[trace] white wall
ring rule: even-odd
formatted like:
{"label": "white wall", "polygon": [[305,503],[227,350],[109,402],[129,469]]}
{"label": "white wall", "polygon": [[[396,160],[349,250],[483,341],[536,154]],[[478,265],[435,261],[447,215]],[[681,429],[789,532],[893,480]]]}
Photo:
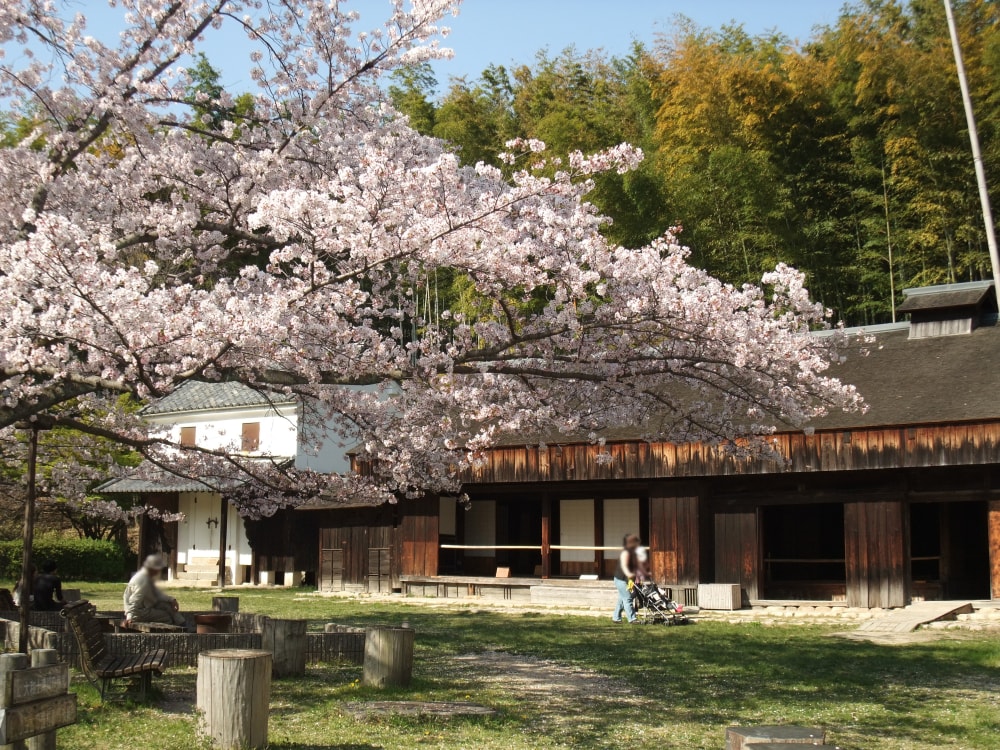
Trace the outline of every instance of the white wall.
{"label": "white wall", "polygon": [[[620,548],[625,535],[630,533],[638,535],[640,530],[640,512],[638,499],[605,499],[603,503],[604,507],[604,542],[603,546]],[[607,550],[604,555],[605,559],[615,559],[620,555],[618,551]]]}
{"label": "white wall", "polygon": [[[496,541],[496,501],[473,501],[465,516],[465,545],[494,545]],[[464,554],[468,557],[493,557],[496,553],[494,549],[484,549],[482,550],[465,550]]]}
{"label": "white wall", "polygon": [[[186,564],[197,558],[218,561],[219,552],[221,517],[221,496],[217,493],[200,493],[187,492],[179,494],[179,510],[186,518],[178,523],[178,564]],[[246,536],[245,526],[237,510],[230,505],[228,509],[227,548],[227,563],[233,571],[233,581],[243,581],[236,566],[247,566],[252,564],[252,551]],[[219,520],[220,524],[210,526],[206,523],[210,518]]]}
{"label": "white wall", "polygon": [[182,427],[195,427],[196,445],[213,450],[225,449],[235,452],[241,451],[243,423],[256,423],[260,425],[259,450],[250,455],[289,457],[296,455],[298,416],[295,404],[275,407],[267,406],[242,409],[230,409],[149,416],[148,420],[154,432],[166,433],[171,441],[179,444]]}
{"label": "white wall", "polygon": [[[306,408],[302,428],[299,432],[295,464],[296,468],[313,470],[319,473],[346,474],[352,469],[348,453],[359,444],[360,438],[356,426],[352,423],[338,415],[322,420]],[[371,394],[380,393],[380,386],[335,386],[347,391]],[[382,393],[380,400],[390,397],[388,393]]]}
{"label": "white wall", "polygon": [[[560,545],[581,546],[594,546],[594,503],[593,499],[573,500],[562,499],[560,503],[559,513]],[[594,550],[560,550],[560,561],[573,562],[594,562]]]}
{"label": "white wall", "polygon": [[439,500],[439,534],[443,536],[447,536],[456,534],[457,524],[457,512],[463,512],[458,509],[456,499],[452,497],[441,497]]}

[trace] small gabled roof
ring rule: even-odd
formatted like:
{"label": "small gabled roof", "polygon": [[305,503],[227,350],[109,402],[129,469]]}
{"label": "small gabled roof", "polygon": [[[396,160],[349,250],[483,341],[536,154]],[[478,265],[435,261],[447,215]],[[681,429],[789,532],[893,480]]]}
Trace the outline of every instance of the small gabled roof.
{"label": "small gabled roof", "polygon": [[[906,298],[902,304],[897,307],[897,312],[908,313],[935,310],[950,310],[958,308],[968,308],[974,310],[980,307],[988,298],[993,296],[993,281],[971,282],[907,289],[903,293]],[[995,300],[992,305],[995,309]]]}
{"label": "small gabled roof", "polygon": [[146,416],[174,413],[205,411],[225,409],[295,404],[294,399],[284,394],[262,391],[239,382],[219,382],[187,381],[170,394],[146,406],[141,413]]}

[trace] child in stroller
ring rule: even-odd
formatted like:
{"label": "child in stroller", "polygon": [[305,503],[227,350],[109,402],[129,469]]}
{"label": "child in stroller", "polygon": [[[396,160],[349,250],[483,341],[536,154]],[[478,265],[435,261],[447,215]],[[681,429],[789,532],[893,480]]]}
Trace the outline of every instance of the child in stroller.
{"label": "child in stroller", "polygon": [[665,591],[652,581],[648,571],[648,551],[644,548],[637,549],[638,570],[635,580],[629,582],[629,587],[633,597],[634,608],[639,619],[646,623],[661,623],[669,625],[680,625],[689,623],[690,619],[684,612],[684,608],[671,599]]}

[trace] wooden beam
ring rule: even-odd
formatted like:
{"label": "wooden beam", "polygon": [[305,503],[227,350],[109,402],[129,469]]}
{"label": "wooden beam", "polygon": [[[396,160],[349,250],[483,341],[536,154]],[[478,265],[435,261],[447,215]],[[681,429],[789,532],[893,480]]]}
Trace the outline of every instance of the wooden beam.
{"label": "wooden beam", "polygon": [[993,599],[1000,599],[1000,500],[994,500],[989,503],[988,516],[988,531],[991,580],[991,595]]}
{"label": "wooden beam", "polygon": [[541,574],[543,579],[547,579],[551,577],[551,537],[552,503],[550,496],[546,495],[542,500],[541,515]]}

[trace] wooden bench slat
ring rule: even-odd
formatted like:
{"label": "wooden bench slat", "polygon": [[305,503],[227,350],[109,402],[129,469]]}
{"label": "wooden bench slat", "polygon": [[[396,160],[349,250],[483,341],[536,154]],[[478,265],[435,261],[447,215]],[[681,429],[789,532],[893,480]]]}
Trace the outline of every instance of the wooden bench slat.
{"label": "wooden bench slat", "polygon": [[[108,655],[103,629],[95,616],[96,610],[88,601],[73,602],[63,609],[63,613],[80,647],[81,666],[88,676],[102,680],[102,685],[106,685],[107,681],[133,677],[142,677],[143,695],[148,674],[162,673],[167,661],[167,651],[161,648],[138,654],[126,655]],[[102,699],[105,692],[102,686]]]}

